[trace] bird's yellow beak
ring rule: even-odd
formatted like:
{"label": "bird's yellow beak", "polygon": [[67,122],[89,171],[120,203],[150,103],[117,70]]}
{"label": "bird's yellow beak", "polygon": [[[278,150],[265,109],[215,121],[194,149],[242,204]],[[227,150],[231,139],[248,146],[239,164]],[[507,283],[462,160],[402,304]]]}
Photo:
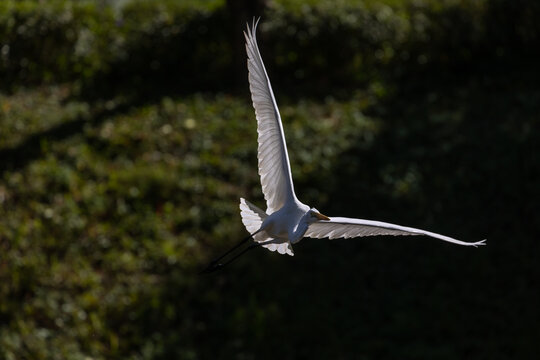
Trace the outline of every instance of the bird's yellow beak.
{"label": "bird's yellow beak", "polygon": [[330,218],[322,214],[317,212],[313,212],[314,215],[317,219],[322,220],[330,220]]}

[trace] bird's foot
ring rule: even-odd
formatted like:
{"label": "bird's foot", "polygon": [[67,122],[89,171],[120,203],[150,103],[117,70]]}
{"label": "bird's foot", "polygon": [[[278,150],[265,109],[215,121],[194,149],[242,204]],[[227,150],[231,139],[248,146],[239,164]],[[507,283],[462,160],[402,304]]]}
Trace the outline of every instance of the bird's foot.
{"label": "bird's foot", "polygon": [[214,272],[222,268],[224,265],[220,263],[214,261],[210,263],[206,269],[205,269],[198,273],[200,274],[206,274]]}

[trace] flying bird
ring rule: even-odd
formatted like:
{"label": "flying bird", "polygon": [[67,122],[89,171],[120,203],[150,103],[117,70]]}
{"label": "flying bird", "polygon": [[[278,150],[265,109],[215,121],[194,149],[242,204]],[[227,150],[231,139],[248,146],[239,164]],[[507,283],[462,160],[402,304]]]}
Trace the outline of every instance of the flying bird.
{"label": "flying bird", "polygon": [[[263,192],[267,207],[264,211],[243,198],[240,199],[240,212],[243,224],[250,235],[224,254],[210,263],[203,272],[212,272],[231,262],[250,249],[261,246],[281,254],[294,255],[292,245],[301,241],[304,237],[315,238],[349,238],[380,235],[422,235],[460,245],[477,247],[485,244],[485,240],[474,242],[465,242],[443,235],[419,229],[379,221],[342,217],[331,217],[321,214],[318,210],[303,203],[298,199],[295,193],[283,127],[279,111],[265,67],[258,48],[256,36],[257,20],[244,33],[246,41],[248,76],[252,102],[256,114],[258,138],[258,168]],[[225,263],[219,263],[222,259],[249,240],[254,239],[254,243]]]}

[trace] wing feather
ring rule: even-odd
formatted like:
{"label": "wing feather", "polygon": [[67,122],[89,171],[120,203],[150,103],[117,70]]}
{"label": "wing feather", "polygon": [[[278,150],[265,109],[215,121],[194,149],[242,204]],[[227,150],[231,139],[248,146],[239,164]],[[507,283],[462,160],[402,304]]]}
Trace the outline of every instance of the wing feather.
{"label": "wing feather", "polygon": [[279,112],[269,79],[266,72],[258,47],[255,34],[258,21],[253,23],[251,28],[248,26],[244,34],[246,39],[246,48],[248,59],[249,82],[253,106],[255,110],[258,127],[258,164],[263,194],[267,203],[267,213],[271,214],[281,208],[287,200],[295,198],[291,173],[286,144]]}
{"label": "wing feather", "polygon": [[422,235],[427,236],[456,244],[468,246],[476,246],[485,244],[485,240],[470,243],[461,241],[447,236],[419,229],[408,227],[377,221],[340,217],[333,217],[326,221],[318,221],[309,225],[308,229],[305,234],[306,237],[317,238],[327,238],[331,239],[340,238],[346,238],[381,235]]}

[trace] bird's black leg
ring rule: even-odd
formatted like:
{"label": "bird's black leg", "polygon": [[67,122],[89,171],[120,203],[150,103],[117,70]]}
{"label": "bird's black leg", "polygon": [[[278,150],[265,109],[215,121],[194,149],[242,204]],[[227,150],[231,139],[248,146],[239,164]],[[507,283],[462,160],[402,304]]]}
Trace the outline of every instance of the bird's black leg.
{"label": "bird's black leg", "polygon": [[248,251],[261,246],[263,244],[259,243],[255,243],[250,245],[227,261],[223,263],[211,263],[209,267],[202,272],[200,273],[208,273],[216,271],[221,269],[235,260]]}
{"label": "bird's black leg", "polygon": [[[260,229],[239,242],[239,243],[234,246],[219,257],[211,261],[207,267],[203,270],[200,273],[200,274],[212,272],[225,265],[219,263],[219,261],[235,250],[241,246],[245,243],[255,235],[263,229]],[[241,254],[245,252],[244,250]],[[230,261],[226,263],[227,265]],[[232,258],[235,259],[236,257]],[[258,244],[253,244],[256,245]]]}

